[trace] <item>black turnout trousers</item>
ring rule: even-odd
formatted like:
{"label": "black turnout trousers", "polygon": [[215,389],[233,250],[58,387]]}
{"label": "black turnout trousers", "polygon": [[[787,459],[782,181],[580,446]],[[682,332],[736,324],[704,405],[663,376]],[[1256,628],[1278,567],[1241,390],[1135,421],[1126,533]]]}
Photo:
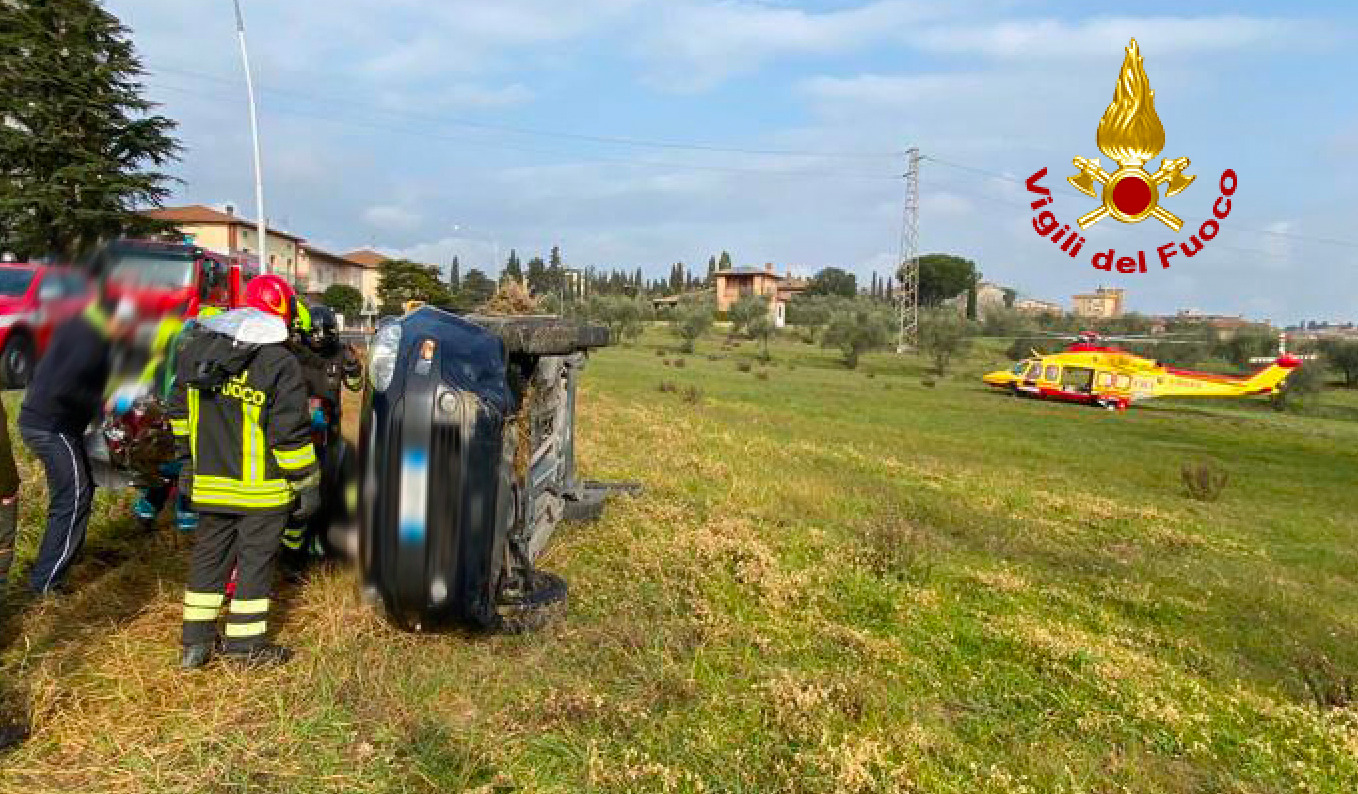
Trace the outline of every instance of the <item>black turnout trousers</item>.
{"label": "black turnout trousers", "polygon": [[233,568],[237,570],[236,588],[228,610],[224,632],[226,652],[244,652],[263,644],[265,638],[276,559],[287,514],[283,512],[258,513],[241,515],[204,512],[200,516],[185,597],[183,640],[184,645],[213,643],[217,636],[217,622],[225,599],[224,591]]}

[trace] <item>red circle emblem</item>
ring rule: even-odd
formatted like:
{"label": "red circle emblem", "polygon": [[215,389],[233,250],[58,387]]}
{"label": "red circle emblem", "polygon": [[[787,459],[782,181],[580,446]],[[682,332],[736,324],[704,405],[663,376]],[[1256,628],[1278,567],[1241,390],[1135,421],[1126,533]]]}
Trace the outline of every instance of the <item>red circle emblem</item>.
{"label": "red circle emblem", "polygon": [[1120,179],[1114,186],[1112,196],[1112,202],[1121,213],[1128,216],[1136,216],[1142,213],[1151,205],[1152,199],[1151,187],[1142,177],[1135,175],[1129,175]]}

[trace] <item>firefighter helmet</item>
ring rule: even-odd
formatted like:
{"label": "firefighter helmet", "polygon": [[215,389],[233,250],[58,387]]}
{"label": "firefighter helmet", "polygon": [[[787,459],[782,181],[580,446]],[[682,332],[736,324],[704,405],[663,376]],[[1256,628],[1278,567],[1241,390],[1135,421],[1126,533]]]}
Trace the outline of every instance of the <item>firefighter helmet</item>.
{"label": "firefighter helmet", "polygon": [[267,274],[252,278],[246,287],[244,304],[276,316],[287,322],[294,314],[295,292],[285,279],[275,275]]}

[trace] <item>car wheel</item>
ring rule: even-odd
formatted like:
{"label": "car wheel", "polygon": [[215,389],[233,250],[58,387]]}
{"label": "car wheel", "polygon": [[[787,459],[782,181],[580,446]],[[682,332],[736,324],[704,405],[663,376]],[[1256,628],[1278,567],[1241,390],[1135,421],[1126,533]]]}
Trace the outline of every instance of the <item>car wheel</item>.
{"label": "car wheel", "polygon": [[31,377],[34,360],[34,352],[32,340],[24,335],[16,335],[11,337],[0,351],[0,386],[11,389],[21,389],[26,387]]}

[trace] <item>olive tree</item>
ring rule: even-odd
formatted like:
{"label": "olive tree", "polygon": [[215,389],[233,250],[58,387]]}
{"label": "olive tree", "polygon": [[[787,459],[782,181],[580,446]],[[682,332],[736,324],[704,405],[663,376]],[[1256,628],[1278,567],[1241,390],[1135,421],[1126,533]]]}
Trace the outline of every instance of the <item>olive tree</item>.
{"label": "olive tree", "polygon": [[838,347],[843,354],[845,366],[855,369],[862,353],[884,347],[891,341],[892,327],[890,316],[878,308],[860,306],[855,308],[835,313],[830,319],[821,337],[822,347]]}

